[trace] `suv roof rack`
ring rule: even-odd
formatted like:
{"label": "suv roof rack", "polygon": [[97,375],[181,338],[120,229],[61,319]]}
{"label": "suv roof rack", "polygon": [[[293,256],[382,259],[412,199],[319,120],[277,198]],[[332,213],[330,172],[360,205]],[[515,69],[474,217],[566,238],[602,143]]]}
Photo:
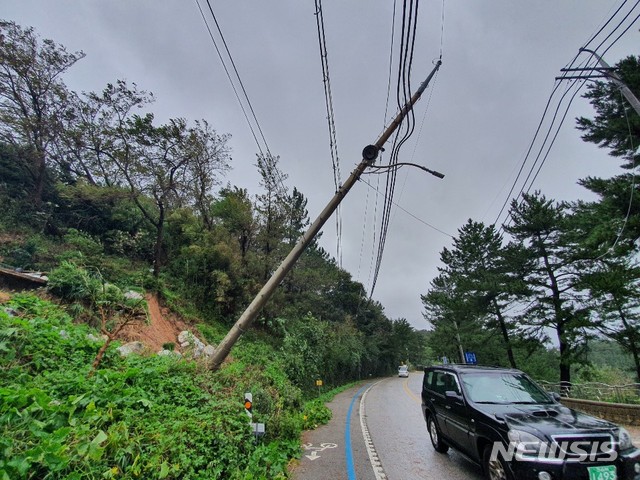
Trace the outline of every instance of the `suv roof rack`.
{"label": "suv roof rack", "polygon": [[496,365],[477,365],[473,364],[451,363],[446,364],[436,364],[424,367],[425,372],[428,368],[440,368],[454,370],[456,371],[469,370],[500,371],[516,371],[520,372],[520,370],[516,368],[495,366]]}

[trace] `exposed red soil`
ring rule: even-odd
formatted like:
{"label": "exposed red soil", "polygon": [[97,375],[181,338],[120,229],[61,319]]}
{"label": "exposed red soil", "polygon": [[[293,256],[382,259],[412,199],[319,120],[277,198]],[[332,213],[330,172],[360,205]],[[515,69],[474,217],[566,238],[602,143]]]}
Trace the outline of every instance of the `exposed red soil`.
{"label": "exposed red soil", "polygon": [[5,292],[0,290],[0,304],[6,303],[10,300],[11,296],[9,293]]}
{"label": "exposed red soil", "polygon": [[139,341],[152,351],[155,352],[162,350],[163,344],[171,342],[175,344],[175,350],[179,352],[180,348],[178,341],[178,336],[181,331],[188,330],[192,332],[198,337],[200,337],[194,327],[185,322],[167,308],[160,305],[155,295],[147,294],[146,298],[148,306],[149,317],[148,322],[142,321],[138,321],[126,326],[118,336],[121,341],[129,342],[134,341]]}

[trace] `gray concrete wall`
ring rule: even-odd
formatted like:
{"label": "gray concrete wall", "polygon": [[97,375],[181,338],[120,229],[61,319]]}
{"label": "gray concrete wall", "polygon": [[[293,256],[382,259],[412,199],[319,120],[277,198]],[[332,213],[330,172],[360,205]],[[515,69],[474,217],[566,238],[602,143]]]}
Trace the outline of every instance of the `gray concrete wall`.
{"label": "gray concrete wall", "polygon": [[570,408],[581,411],[590,415],[608,420],[614,423],[628,425],[640,426],[640,405],[601,402],[588,400],[568,398],[562,398],[561,403]]}

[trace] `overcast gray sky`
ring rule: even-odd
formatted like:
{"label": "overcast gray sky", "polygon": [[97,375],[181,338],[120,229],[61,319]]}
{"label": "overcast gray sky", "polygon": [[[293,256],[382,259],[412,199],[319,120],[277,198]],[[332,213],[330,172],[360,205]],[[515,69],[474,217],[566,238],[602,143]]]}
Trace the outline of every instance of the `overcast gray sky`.
{"label": "overcast gray sky", "polygon": [[[417,131],[402,150],[399,161],[419,163],[446,175],[443,181],[418,170],[400,169],[394,201],[403,209],[394,208],[375,296],[391,319],[406,318],[418,329],[426,328],[420,295],[426,293],[439,264],[439,253],[469,218],[493,224],[515,179],[560,71],[624,0],[421,0],[412,79],[415,88],[429,73],[442,48],[442,69],[416,107]],[[0,0],[2,18],[35,28],[40,37],[53,39],[72,51],[83,50],[87,55],[65,75],[66,84],[77,91],[100,91],[106,83],[123,78],[156,95],[152,110],[160,123],[172,118],[207,119],[219,133],[231,133],[232,169],[226,180],[255,194],[260,193],[255,165],[256,145],[216,53],[195,0],[82,0]],[[334,192],[313,0],[214,0],[210,1],[272,153],[278,155],[290,189],[295,186],[307,196],[310,218],[315,219]],[[342,180],[360,163],[362,147],[376,141],[385,124],[393,0],[324,0],[323,8]],[[593,114],[588,102],[578,96],[533,187],[557,201],[592,197],[575,182],[587,176],[610,176],[619,172],[618,162],[596,146],[582,142],[574,118]],[[342,204],[342,266],[369,290],[383,198],[370,187],[359,181]],[[610,65],[629,55],[639,55],[640,36],[637,23],[605,54]],[[321,244],[335,256],[337,237],[333,218],[325,226]],[[366,174],[365,181],[385,191],[381,177]],[[215,25],[206,11],[211,29]]]}

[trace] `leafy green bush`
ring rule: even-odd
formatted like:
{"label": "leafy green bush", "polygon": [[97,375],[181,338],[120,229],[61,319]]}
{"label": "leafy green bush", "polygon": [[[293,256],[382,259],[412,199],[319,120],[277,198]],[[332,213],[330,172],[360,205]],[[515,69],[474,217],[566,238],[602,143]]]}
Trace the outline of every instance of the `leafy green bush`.
{"label": "leafy green bush", "polygon": [[[30,295],[16,295],[8,305],[16,314],[10,315],[0,308],[0,479],[22,480],[35,478],[68,479],[231,479],[286,478],[289,459],[300,454],[299,435],[302,424],[300,391],[291,385],[266,345],[248,349],[239,355],[260,355],[253,365],[238,361],[228,362],[218,373],[212,373],[197,363],[157,356],[143,357],[133,355],[124,359],[110,346],[100,367],[91,378],[87,376],[91,363],[102,343],[93,339],[87,326],[73,324],[71,318],[57,306]],[[256,391],[254,407],[258,420],[267,424],[268,437],[256,444],[242,405],[243,392]],[[308,411],[320,411],[320,404]]]}
{"label": "leafy green bush", "polygon": [[46,249],[44,245],[47,244],[42,237],[38,235],[30,235],[21,245],[15,245],[12,249],[8,251],[5,260],[5,262],[17,267],[32,270],[38,269],[39,263],[39,257]]}
{"label": "leafy green bush", "polygon": [[319,399],[309,401],[305,404],[303,412],[303,429],[306,430],[314,429],[321,425],[328,423],[332,417],[332,411],[325,405],[323,400]]}
{"label": "leafy green bush", "polygon": [[96,296],[100,288],[101,282],[96,276],[92,275],[85,269],[71,262],[65,261],[58,267],[49,273],[48,288],[52,293],[65,300],[72,301],[89,301]]}
{"label": "leafy green bush", "polygon": [[100,242],[88,234],[72,228],[70,228],[64,236],[64,240],[69,246],[74,248],[81,252],[85,256],[89,258],[100,256],[103,252],[103,247]]}

